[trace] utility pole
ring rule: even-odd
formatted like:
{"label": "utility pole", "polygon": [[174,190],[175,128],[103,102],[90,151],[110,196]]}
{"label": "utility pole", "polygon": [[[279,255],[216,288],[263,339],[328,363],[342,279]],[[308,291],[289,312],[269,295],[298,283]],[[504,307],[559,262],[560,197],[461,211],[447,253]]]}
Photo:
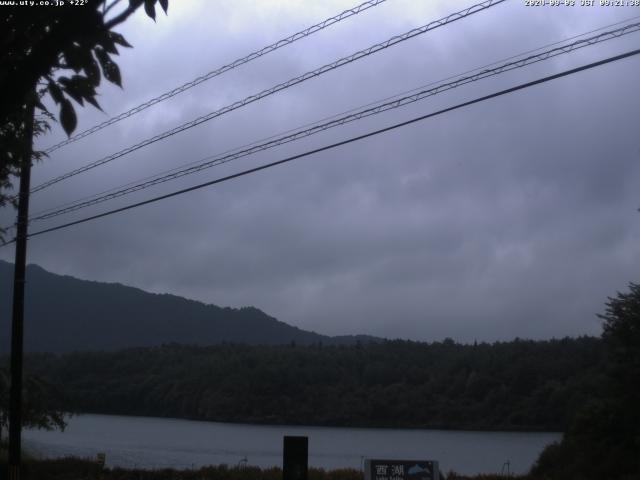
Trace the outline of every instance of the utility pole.
{"label": "utility pole", "polygon": [[23,134],[23,150],[20,168],[20,176],[14,273],[11,342],[11,377],[9,423],[9,480],[20,480],[21,452],[23,361],[24,299],[27,242],[31,164],[33,148],[34,104],[35,98],[30,98],[25,111]]}

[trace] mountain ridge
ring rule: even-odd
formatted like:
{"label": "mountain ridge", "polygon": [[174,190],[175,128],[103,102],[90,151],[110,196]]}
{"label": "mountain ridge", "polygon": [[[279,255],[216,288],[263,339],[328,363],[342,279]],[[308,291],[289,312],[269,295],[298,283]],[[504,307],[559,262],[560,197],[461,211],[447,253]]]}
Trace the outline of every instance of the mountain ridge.
{"label": "mountain ridge", "polygon": [[[54,274],[35,264],[28,264],[27,269],[27,282],[25,294],[25,350],[31,352],[52,352],[59,353],[86,350],[99,350],[110,351],[124,348],[156,346],[166,343],[179,343],[197,345],[211,345],[225,342],[255,345],[273,345],[295,343],[306,345],[315,343],[332,344],[354,344],[358,342],[380,341],[375,337],[360,335],[350,335],[333,337],[302,329],[285,323],[252,306],[238,308],[222,307],[168,293],[154,293],[120,283],[111,283],[79,279],[72,276]],[[5,320],[2,330],[8,332],[0,342],[0,354],[9,352],[9,330],[11,306],[13,264],[0,260],[0,314]]]}

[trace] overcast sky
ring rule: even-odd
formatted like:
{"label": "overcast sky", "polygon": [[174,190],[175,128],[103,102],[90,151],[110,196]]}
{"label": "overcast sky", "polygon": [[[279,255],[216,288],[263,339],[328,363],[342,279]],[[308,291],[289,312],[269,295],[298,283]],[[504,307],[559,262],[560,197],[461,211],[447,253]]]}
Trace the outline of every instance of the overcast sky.
{"label": "overcast sky", "polygon": [[[28,260],[53,272],[98,281],[118,282],[154,292],[167,292],[223,306],[254,306],[292,325],[330,335],[363,334],[431,341],[451,337],[459,341],[543,338],[600,333],[599,313],[607,296],[625,289],[629,281],[640,281],[640,150],[638,77],[640,58],[635,57],[475,105],[394,131],[189,194],[31,239]],[[33,195],[32,213],[222,152],[396,94],[640,14],[640,7],[526,7],[524,0],[513,0],[420,36],[211,121]],[[90,107],[78,110],[80,131],[257,49],[355,5],[356,1],[245,1],[173,0],[155,24],[141,12],[118,30],[135,46],[119,56],[124,89],[102,84],[100,98],[105,114]],[[356,51],[475,3],[471,1],[389,0],[379,6],[210,81],[65,148],[34,168],[32,186]],[[469,85],[403,108],[255,155],[51,221],[32,224],[32,231],[182,188],[340,140],[562,70],[639,47],[640,32],[523,69]],[[37,141],[42,148],[65,138],[57,125],[52,134]],[[13,261],[13,249],[4,247],[0,258]],[[12,222],[11,211],[1,213],[2,223]]]}

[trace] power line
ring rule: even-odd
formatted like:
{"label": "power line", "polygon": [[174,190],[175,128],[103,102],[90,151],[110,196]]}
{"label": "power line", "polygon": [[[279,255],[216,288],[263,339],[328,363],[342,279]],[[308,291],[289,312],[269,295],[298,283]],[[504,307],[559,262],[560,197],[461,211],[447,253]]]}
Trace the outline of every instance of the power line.
{"label": "power line", "polygon": [[599,31],[636,20],[640,15],[629,17],[623,20],[602,26],[592,30],[541,46],[537,48],[525,51],[493,62],[480,67],[474,68],[461,73],[449,76],[440,80],[431,82],[428,84],[417,87],[399,94],[396,94],[368,104],[327,118],[333,118],[345,113],[349,113],[358,109],[370,106],[383,101],[393,99],[400,96],[415,92],[426,87],[442,82],[485,69],[498,64],[504,62],[543,50],[547,48],[562,44]]}
{"label": "power line", "polygon": [[253,52],[228,64],[207,73],[195,79],[147,101],[131,109],[79,133],[45,150],[46,153],[50,153],[62,147],[77,141],[124,119],[132,116],[156,104],[173,97],[202,83],[225,73],[240,66],[311,35],[339,22],[385,2],[387,0],[369,0],[355,7],[346,10],[321,22]]}
{"label": "power line", "polygon": [[31,222],[48,219],[107,201],[188,175],[278,146],[342,125],[397,108],[405,106],[466,84],[540,62],[612,39],[636,32],[640,30],[640,22],[631,24],[565,45],[481,71],[473,75],[462,77],[450,82],[368,108],[356,112],[321,124],[316,124],[309,128],[302,128],[289,134],[275,138],[260,144],[256,144],[232,153],[207,157],[196,164],[182,169],[175,169],[164,175],[158,175],[140,183],[133,182],[118,190],[112,190],[103,194],[95,195],[86,200],[82,199],[60,207],[55,207],[31,217]]}
{"label": "power line", "polygon": [[305,81],[323,74],[417,36],[502,3],[507,0],[485,0],[485,1],[449,15],[441,19],[433,21],[421,27],[415,28],[403,34],[395,36],[389,39],[331,63],[311,71],[241,100],[155,136],[108,156],[49,180],[31,189],[31,194],[69,178],[121,157],[158,141],[179,133],[254,102]]}
{"label": "power line", "polygon": [[[28,234],[32,237],[59,230],[118,213],[156,202],[227,181],[292,161],[301,158],[332,149],[422,121],[443,114],[511,93],[567,76],[627,58],[640,54],[640,48],[628,52],[548,76],[524,83],[487,95],[421,116],[383,128],[315,149],[280,160],[190,187],[105,212]],[[16,241],[13,240],[2,245],[6,245]]]}
{"label": "power line", "polygon": [[346,116],[321,125],[315,124],[312,128],[296,131],[292,134],[277,138],[268,142],[260,144],[254,142],[250,148],[242,150],[226,155],[209,156],[199,161],[208,160],[203,163],[194,162],[188,168],[172,170],[165,175],[161,174],[156,175],[141,183],[131,182],[120,189],[112,189],[102,194],[93,195],[87,200],[83,199],[60,206],[48,209],[31,217],[32,221],[47,219],[115,198],[187,175],[261,151],[277,146],[347,123],[415,102],[450,89],[488,77],[519,68],[588,46],[625,35],[640,30],[640,23],[636,23],[555,49],[532,56],[489,70],[483,71],[476,75],[459,79],[453,82],[424,91]]}
{"label": "power line", "polygon": [[[140,182],[156,179],[174,172],[199,164],[204,161],[223,156],[261,143],[298,130],[317,125],[323,122],[390,100],[395,99],[437,84],[488,68],[492,66],[536,52],[577,39],[581,37],[638,19],[640,15],[638,15],[576,35],[507,57],[482,66],[471,69],[397,94],[392,95],[364,105],[346,110],[300,126],[228,150],[215,155],[210,156],[167,170],[90,195],[52,207],[41,210],[33,214],[34,217],[101,196],[115,192],[120,189],[136,185]],[[15,228],[12,226],[8,226],[4,229]]]}

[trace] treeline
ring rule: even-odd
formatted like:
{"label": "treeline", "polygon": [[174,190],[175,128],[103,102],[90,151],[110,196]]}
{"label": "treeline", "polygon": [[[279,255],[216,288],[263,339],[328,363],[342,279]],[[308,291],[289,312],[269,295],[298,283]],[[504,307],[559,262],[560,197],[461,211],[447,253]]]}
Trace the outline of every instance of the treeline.
{"label": "treeline", "polygon": [[584,337],[545,341],[516,341],[490,344],[461,345],[449,340],[427,344],[405,341],[349,346],[253,346],[229,344],[207,347],[184,346],[176,344],[106,353],[34,354],[27,357],[26,366],[29,371],[58,387],[69,410],[76,412],[169,417],[228,422],[356,426],[516,430],[564,430],[573,412],[602,384],[604,351],[601,339]]}

